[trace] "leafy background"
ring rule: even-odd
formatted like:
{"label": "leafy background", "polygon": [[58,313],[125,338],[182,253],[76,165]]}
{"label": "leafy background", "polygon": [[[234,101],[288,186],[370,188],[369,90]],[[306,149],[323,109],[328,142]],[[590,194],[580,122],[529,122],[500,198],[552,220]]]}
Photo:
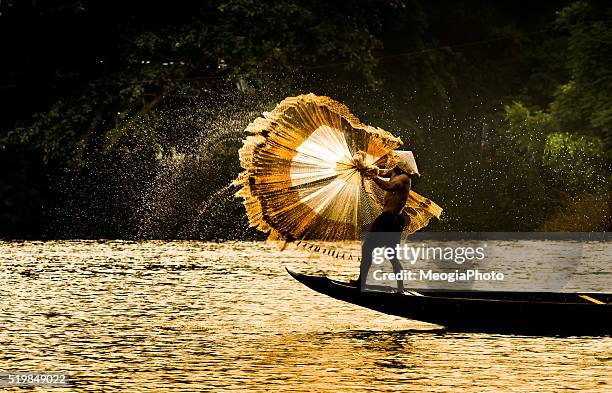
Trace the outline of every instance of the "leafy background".
{"label": "leafy background", "polygon": [[4,53],[0,68],[0,167],[0,236],[7,238],[153,238],[248,239],[262,236],[248,229],[243,209],[229,184],[240,170],[237,154],[246,124],[286,96],[311,92],[344,101],[363,121],[386,129],[403,138],[406,147],[415,150],[423,176],[414,187],[444,207],[445,217],[427,230],[482,231],[599,231],[612,229],[610,180],[612,157],[612,44],[611,5],[605,1],[379,1],[333,2],[317,0],[262,1],[246,0],[150,2],[142,4],[128,2],[49,0],[43,2],[0,0],[0,29]]}

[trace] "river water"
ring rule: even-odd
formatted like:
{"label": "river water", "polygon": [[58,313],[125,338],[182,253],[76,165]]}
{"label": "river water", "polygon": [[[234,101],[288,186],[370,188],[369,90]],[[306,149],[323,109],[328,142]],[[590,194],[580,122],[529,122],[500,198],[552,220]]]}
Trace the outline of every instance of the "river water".
{"label": "river water", "polygon": [[601,392],[612,392],[612,337],[537,337],[449,333],[433,325],[387,316],[314,293],[286,275],[284,265],[303,270],[328,268],[341,275],[357,273],[358,268],[310,257],[301,250],[280,251],[272,244],[257,242],[206,243],[202,242],[53,241],[49,242],[0,242],[0,345],[0,372],[63,373],[72,379],[69,387],[35,387],[32,391],[174,391],[237,391],[392,392],[403,391],[430,392],[552,392],[570,390]]}

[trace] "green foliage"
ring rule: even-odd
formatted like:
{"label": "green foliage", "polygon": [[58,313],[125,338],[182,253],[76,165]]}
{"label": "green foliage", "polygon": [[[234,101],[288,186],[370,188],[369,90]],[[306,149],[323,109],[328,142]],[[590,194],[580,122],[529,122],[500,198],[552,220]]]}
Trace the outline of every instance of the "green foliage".
{"label": "green foliage", "polygon": [[505,107],[505,111],[504,118],[507,124],[506,133],[507,142],[513,147],[513,154],[529,165],[539,165],[541,162],[541,158],[545,143],[546,136],[550,133],[556,131],[558,128],[554,118],[549,114],[541,111],[530,112],[521,102],[514,102],[513,104]]}
{"label": "green foliage", "polygon": [[[311,91],[342,100],[367,123],[383,127],[402,137],[417,154],[424,176],[416,188],[445,207],[445,219],[429,229],[444,230],[534,230],[574,209],[569,194],[587,192],[576,209],[595,201],[604,206],[610,183],[612,101],[611,5],[598,1],[575,1],[562,8],[553,2],[530,3],[529,12],[514,2],[458,2],[442,7],[436,2],[390,0],[386,1],[334,2],[319,0],[292,0],[281,2],[232,0],[141,4],[126,2],[118,10],[113,3],[66,0],[2,3],[0,33],[7,37],[20,30],[20,36],[6,42],[6,61],[0,64],[5,114],[0,120],[0,162],[5,170],[0,180],[0,225],[12,234],[35,233],[48,224],[62,221],[65,236],[217,237],[221,234],[240,234],[235,220],[243,211],[228,189],[218,209],[209,204],[213,190],[222,189],[239,171],[236,153],[247,123],[287,95]],[[551,229],[581,229],[557,218]],[[609,210],[597,208],[589,217]]]}
{"label": "green foliage", "polygon": [[[586,192],[592,192],[594,198],[604,199],[609,187],[610,175],[606,168],[607,147],[600,137],[572,132],[560,132],[559,122],[555,115],[541,111],[530,111],[523,103],[515,102],[511,105],[505,107],[504,121],[496,141],[496,149],[497,163],[502,165],[505,180],[498,187],[497,197],[502,197],[498,204],[513,212],[518,221],[516,225],[528,225],[522,229],[535,229],[540,221],[546,221],[550,215],[559,213],[548,209],[552,205],[574,202],[567,198],[568,193],[581,195]],[[565,229],[569,230],[577,230],[575,225]],[[504,195],[503,189],[511,189]],[[544,227],[553,228],[552,224]],[[554,227],[556,231],[563,228]]]}
{"label": "green foliage", "polygon": [[[248,0],[203,1],[196,5],[183,5],[171,12],[166,23],[134,25],[130,18],[107,22],[115,24],[108,34],[107,40],[114,40],[106,51],[102,47],[95,55],[98,63],[107,62],[113,64],[93,77],[79,92],[55,98],[47,109],[35,113],[31,118],[0,130],[0,149],[16,148],[39,151],[45,162],[54,161],[61,165],[82,166],[84,154],[95,155],[109,151],[129,127],[130,122],[157,107],[168,96],[199,94],[198,89],[189,88],[188,81],[198,81],[202,89],[228,88],[238,80],[247,80],[254,84],[285,83],[286,79],[275,76],[296,72],[321,63],[344,62],[348,69],[354,70],[366,80],[374,81],[372,70],[376,64],[374,52],[382,45],[369,29],[377,29],[377,16],[387,5],[372,1],[361,5],[369,9],[368,13],[350,9],[348,5],[330,5],[322,1],[293,1],[268,3]],[[53,12],[54,4],[22,5],[24,12],[40,13],[53,22],[69,15],[80,23],[88,23],[98,6],[78,2],[78,7],[65,5],[61,14]],[[161,18],[166,8],[160,10],[151,18]],[[116,16],[114,10],[108,9],[110,16]],[[347,11],[352,17],[344,17]]]}
{"label": "green foliage", "polygon": [[551,134],[546,137],[543,159],[543,163],[550,172],[556,177],[560,188],[572,191],[601,190],[607,187],[605,167],[605,146],[602,140],[597,137],[560,132]]}
{"label": "green foliage", "polygon": [[[567,35],[567,47],[565,65],[568,77],[557,79],[558,86],[549,105],[549,111],[531,110],[522,102],[518,101],[505,107],[504,120],[496,142],[496,154],[498,159],[505,164],[508,172],[522,174],[512,180],[509,176],[500,190],[514,182],[513,191],[507,197],[515,211],[522,211],[520,221],[535,217],[535,228],[553,230],[599,230],[610,222],[610,217],[596,218],[594,212],[599,211],[609,214],[609,209],[594,209],[589,220],[574,221],[562,217],[579,205],[578,200],[596,200],[603,207],[609,198],[611,176],[609,167],[612,147],[610,136],[612,101],[610,90],[612,79],[612,31],[609,21],[610,7],[595,3],[577,1],[557,12],[555,23],[556,30]],[[559,209],[551,211],[550,205],[561,205]],[[599,224],[590,227],[589,222]]]}
{"label": "green foliage", "polygon": [[559,122],[563,130],[570,131],[584,129],[602,137],[608,145],[612,147],[612,96],[610,92],[612,88],[612,8],[609,2],[605,3],[578,1],[564,8],[558,13],[555,25],[560,31],[568,35],[567,61],[566,65],[570,75],[570,79],[559,87],[555,95],[555,99],[551,104],[551,112]]}

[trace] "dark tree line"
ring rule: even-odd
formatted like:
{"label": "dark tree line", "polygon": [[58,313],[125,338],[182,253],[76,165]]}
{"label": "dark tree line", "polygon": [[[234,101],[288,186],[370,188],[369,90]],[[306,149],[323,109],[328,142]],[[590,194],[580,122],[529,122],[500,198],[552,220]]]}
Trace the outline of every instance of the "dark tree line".
{"label": "dark tree line", "polygon": [[446,208],[446,218],[430,229],[451,230],[610,230],[610,182],[612,102],[610,5],[605,1],[475,2],[374,1],[340,2],[298,0],[279,2],[239,0],[137,4],[107,1],[6,1],[0,2],[0,27],[4,51],[0,87],[3,115],[0,119],[0,231],[3,237],[82,237],[243,238],[255,235],[245,230],[243,211],[227,185],[239,170],[237,156],[243,129],[249,121],[287,95],[310,91],[344,100],[363,120],[401,135],[416,152],[426,175],[416,187]]}

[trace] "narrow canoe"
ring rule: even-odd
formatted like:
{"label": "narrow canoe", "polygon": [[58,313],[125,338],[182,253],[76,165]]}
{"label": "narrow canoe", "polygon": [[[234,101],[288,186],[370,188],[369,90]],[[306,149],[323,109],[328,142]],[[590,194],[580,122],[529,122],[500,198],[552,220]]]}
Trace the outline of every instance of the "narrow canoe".
{"label": "narrow canoe", "polygon": [[311,289],[339,300],[388,314],[444,326],[450,331],[460,331],[540,335],[612,335],[612,294],[608,293],[510,292],[472,291],[448,291],[422,290],[406,292],[401,294],[385,292],[363,292],[355,286],[348,283],[333,280],[323,276],[315,276],[298,273],[287,269],[288,273],[295,279]]}

